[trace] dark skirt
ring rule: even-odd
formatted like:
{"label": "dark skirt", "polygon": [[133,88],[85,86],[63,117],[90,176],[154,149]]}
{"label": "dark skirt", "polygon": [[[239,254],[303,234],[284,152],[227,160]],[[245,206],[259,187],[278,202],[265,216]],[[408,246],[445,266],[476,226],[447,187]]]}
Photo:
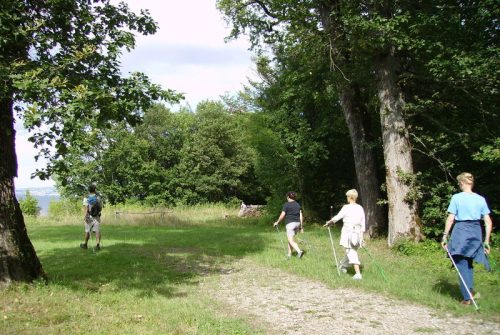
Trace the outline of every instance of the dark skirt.
{"label": "dark skirt", "polygon": [[475,262],[483,264],[487,271],[491,271],[490,265],[487,257],[484,251],[480,221],[456,221],[453,229],[448,247],[449,252],[452,256],[459,255],[473,259]]}

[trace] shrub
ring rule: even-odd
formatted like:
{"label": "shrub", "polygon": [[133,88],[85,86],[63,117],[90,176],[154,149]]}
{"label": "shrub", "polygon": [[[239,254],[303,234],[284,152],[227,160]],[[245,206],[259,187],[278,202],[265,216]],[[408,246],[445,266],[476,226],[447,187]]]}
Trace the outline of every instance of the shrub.
{"label": "shrub", "polygon": [[426,237],[431,238],[438,238],[442,234],[447,214],[447,207],[454,190],[454,188],[452,184],[448,182],[444,182],[431,187],[426,191],[426,195],[423,203],[422,220]]}
{"label": "shrub", "polygon": [[40,209],[38,201],[34,196],[33,197],[29,191],[26,191],[25,196],[24,198],[19,201],[20,206],[23,213],[23,214],[33,216],[38,216],[40,212],[41,208]]}
{"label": "shrub", "polygon": [[68,216],[77,214],[81,213],[82,204],[80,199],[77,198],[73,199],[63,198],[59,200],[51,200],[49,204],[48,210],[49,216],[53,217],[57,217]]}

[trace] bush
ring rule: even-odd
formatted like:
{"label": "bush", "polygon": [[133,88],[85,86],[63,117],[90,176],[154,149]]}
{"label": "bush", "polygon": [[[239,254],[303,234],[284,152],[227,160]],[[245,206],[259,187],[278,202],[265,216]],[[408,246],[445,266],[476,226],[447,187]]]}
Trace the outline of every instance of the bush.
{"label": "bush", "polygon": [[431,255],[436,253],[442,250],[440,243],[430,239],[423,242],[416,242],[405,240],[401,241],[395,245],[394,244],[393,250],[397,251],[397,253],[408,256],[422,256]]}
{"label": "bush", "polygon": [[29,191],[26,191],[25,196],[24,198],[19,201],[20,206],[22,211],[24,215],[37,216],[39,215],[41,209],[39,206],[38,200],[33,196],[31,195]]}
{"label": "bush", "polygon": [[48,210],[49,216],[54,217],[60,217],[73,215],[81,213],[82,209],[82,204],[81,200],[76,198],[72,199],[63,198],[59,200],[52,200],[49,204]]}
{"label": "bush", "polygon": [[445,222],[447,215],[447,209],[451,197],[454,191],[454,188],[452,184],[448,182],[444,182],[436,185],[426,190],[426,194],[423,202],[422,221],[424,226],[423,231],[427,238],[436,238],[440,237],[443,231]]}

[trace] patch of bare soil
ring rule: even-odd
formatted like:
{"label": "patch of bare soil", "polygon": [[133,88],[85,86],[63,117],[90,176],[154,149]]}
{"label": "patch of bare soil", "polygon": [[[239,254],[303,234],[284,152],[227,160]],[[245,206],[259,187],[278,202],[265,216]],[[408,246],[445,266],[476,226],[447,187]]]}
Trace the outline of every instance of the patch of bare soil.
{"label": "patch of bare soil", "polygon": [[202,283],[204,290],[238,316],[243,316],[267,330],[269,334],[319,335],[339,333],[350,334],[500,334],[500,324],[476,320],[470,317],[457,317],[449,315],[441,315],[430,308],[387,298],[376,294],[354,289],[332,289],[318,282],[293,275],[279,269],[267,268],[244,259],[232,265],[232,269],[217,276],[217,280],[210,280]]}

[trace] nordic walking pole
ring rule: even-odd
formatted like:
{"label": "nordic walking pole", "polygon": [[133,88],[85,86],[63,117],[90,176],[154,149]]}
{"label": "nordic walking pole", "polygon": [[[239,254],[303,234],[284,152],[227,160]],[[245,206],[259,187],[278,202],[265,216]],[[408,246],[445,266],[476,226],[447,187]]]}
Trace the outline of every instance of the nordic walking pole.
{"label": "nordic walking pole", "polygon": [[367,248],[363,246],[362,248],[369,256],[369,257],[371,260],[379,270],[381,275],[386,283],[387,281],[387,279],[383,270],[374,259],[371,255]]}
{"label": "nordic walking pole", "polygon": [[447,246],[442,247],[445,249],[450,259],[458,274],[461,281],[470,297],[475,307],[476,311],[479,311],[479,308],[473,297],[473,296],[463,278],[454,260],[447,247]]}
{"label": "nordic walking pole", "polygon": [[[287,248],[286,248],[284,243],[281,237],[279,237],[279,241],[280,240],[282,245],[285,250],[285,253],[287,256],[288,252]],[[276,230],[278,234],[279,236],[280,234],[280,232],[278,226],[276,226]]]}
{"label": "nordic walking pole", "polygon": [[[310,243],[306,239],[302,237],[303,238],[298,238],[299,243],[300,242],[304,242],[307,246],[308,247],[312,250],[314,250],[314,246]],[[304,234],[303,231],[302,234]]]}
{"label": "nordic walking pole", "polygon": [[[93,231],[94,223],[92,223],[92,225],[90,227],[90,233],[89,231],[90,236],[90,240],[92,244],[95,244],[96,242],[96,237],[93,236],[93,232],[94,234],[96,233],[94,232]],[[93,247],[93,250],[92,248],[94,255],[96,252],[95,247]]]}
{"label": "nordic walking pole", "polygon": [[340,276],[340,272],[338,264],[338,262],[335,250],[330,228],[328,225],[328,230],[331,243],[332,248],[335,261],[335,263],[337,270],[339,276]]}

